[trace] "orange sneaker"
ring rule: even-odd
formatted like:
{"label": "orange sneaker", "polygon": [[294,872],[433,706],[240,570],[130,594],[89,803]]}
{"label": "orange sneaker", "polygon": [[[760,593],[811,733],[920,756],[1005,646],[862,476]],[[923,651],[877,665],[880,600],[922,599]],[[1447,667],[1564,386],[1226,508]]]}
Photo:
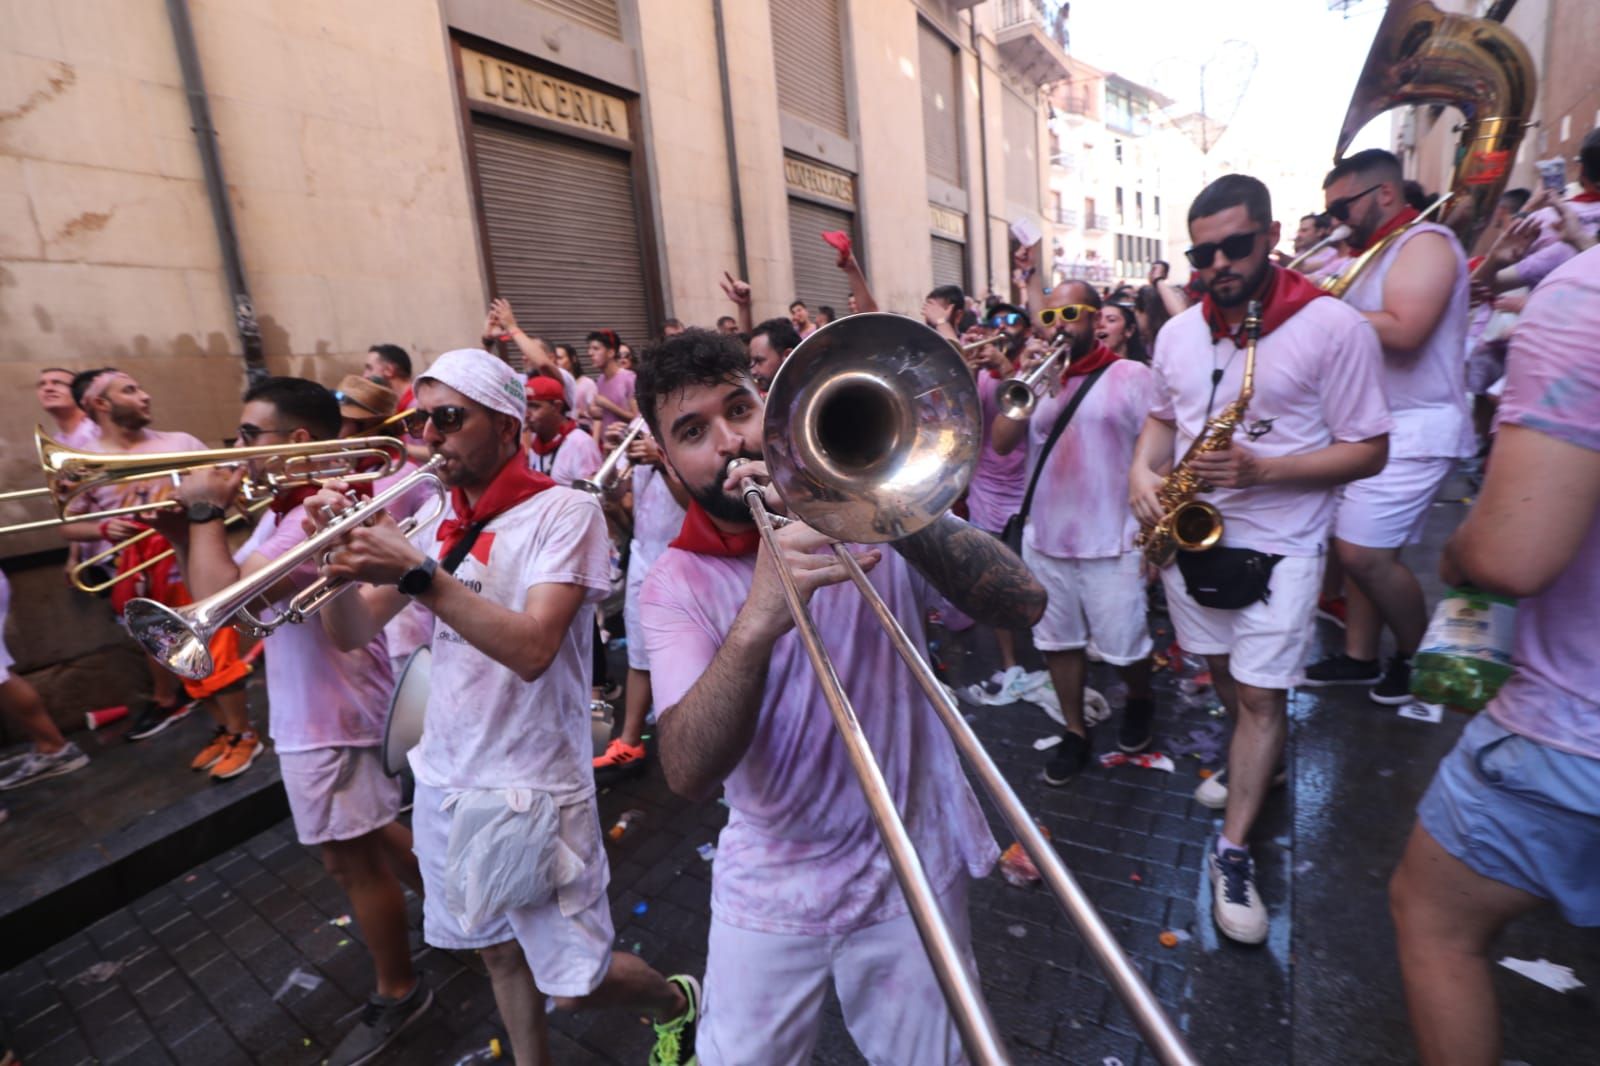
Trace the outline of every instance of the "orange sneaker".
{"label": "orange sneaker", "polygon": [[234,736],[223,727],[218,727],[210,741],[191,762],[191,770],[197,771],[210,769],[225,756]]}
{"label": "orange sneaker", "polygon": [[263,743],[254,732],[246,732],[231,737],[227,753],[212,767],[211,776],[214,781],[228,780],[245,772],[262,753]]}
{"label": "orange sneaker", "polygon": [[593,768],[597,783],[603,784],[639,773],[645,769],[648,754],[644,745],[630,745],[617,738],[611,740],[604,754],[593,759]]}

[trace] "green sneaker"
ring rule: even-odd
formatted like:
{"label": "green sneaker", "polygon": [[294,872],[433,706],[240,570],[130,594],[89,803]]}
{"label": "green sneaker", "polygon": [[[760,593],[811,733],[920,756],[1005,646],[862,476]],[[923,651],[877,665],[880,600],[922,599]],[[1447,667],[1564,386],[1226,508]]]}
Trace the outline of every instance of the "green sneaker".
{"label": "green sneaker", "polygon": [[668,1022],[655,1024],[656,1041],[649,1058],[649,1066],[696,1066],[698,1061],[694,1053],[695,1034],[699,1018],[700,984],[694,977],[687,975],[675,975],[667,979],[680,990],[686,999],[687,1005],[683,1013]]}

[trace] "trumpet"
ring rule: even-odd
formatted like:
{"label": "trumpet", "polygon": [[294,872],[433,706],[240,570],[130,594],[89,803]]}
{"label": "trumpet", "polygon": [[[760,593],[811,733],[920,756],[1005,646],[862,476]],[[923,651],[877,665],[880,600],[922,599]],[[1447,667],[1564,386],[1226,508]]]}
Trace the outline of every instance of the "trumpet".
{"label": "trumpet", "polygon": [[261,569],[210,596],[177,609],[146,598],[133,599],[125,609],[126,626],[137,641],[161,664],[181,677],[196,681],[210,675],[214,664],[208,647],[214,634],[230,622],[250,636],[266,637],[285,624],[302,624],[351,586],[349,581],[321,576],[296,593],[276,615],[266,619],[248,611],[249,605],[307,561],[320,560],[352,530],[367,523],[419,484],[428,484],[435,492],[434,509],[424,517],[411,515],[399,523],[400,532],[407,535],[436,518],[446,507],[447,493],[436,472],[445,460],[439,455],[369,499],[337,516],[328,526]]}
{"label": "trumpet", "polygon": [[[93,582],[88,578],[92,572],[113,560],[117,555],[156,534],[155,529],[146,529],[83,560],[71,569],[69,580],[74,587],[86,593],[97,594],[153,568],[176,554],[176,549],[171,547],[136,565],[116,573],[111,578]],[[225,519],[224,525],[228,528],[253,521],[272,501],[267,497],[243,505]]]}
{"label": "trumpet", "polygon": [[1333,228],[1328,235],[1297,255],[1285,265],[1285,269],[1298,269],[1301,263],[1328,246],[1343,241],[1349,237],[1351,233],[1349,226],[1341,224]]}
{"label": "trumpet", "polygon": [[[45,482],[44,487],[7,492],[0,501],[48,496],[57,510],[56,518],[0,526],[0,534],[57,526],[71,522],[95,521],[160,509],[182,509],[177,500],[141,501],[69,515],[66,508],[89,491],[160,479],[176,486],[184,473],[210,467],[231,468],[262,461],[248,476],[240,493],[247,503],[259,502],[281,491],[333,478],[354,481],[374,480],[395,473],[406,463],[405,444],[394,438],[381,436],[289,444],[174,452],[120,454],[76,451],[53,439],[39,426],[34,435]],[[364,471],[359,468],[374,459],[382,460],[382,466]]]}
{"label": "trumpet", "polygon": [[997,397],[1003,416],[1018,421],[1025,421],[1030,418],[1037,401],[1037,388],[1047,378],[1057,360],[1070,348],[1070,338],[1061,338],[1038,365],[1026,373],[1002,382],[997,392]]}
{"label": "trumpet", "polygon": [[627,451],[632,442],[647,428],[643,416],[636,416],[629,424],[626,432],[618,444],[608,455],[592,477],[587,479],[575,479],[572,484],[573,488],[596,495],[603,495],[614,487],[631,466],[625,465]]}

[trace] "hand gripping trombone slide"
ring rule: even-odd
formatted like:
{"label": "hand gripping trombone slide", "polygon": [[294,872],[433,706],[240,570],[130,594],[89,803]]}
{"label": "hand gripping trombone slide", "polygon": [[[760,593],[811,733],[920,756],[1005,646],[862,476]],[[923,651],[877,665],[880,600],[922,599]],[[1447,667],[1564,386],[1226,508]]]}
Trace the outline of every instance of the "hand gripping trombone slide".
{"label": "hand gripping trombone slide", "polygon": [[[948,341],[921,324],[890,314],[866,313],[832,322],[804,340],[781,366],[767,398],[763,451],[775,487],[796,519],[838,539],[870,544],[901,539],[940,519],[970,482],[978,447],[978,403],[971,376]],[[799,638],[817,674],[822,691],[966,1049],[974,1061],[985,1066],[1009,1062],[994,1022],[955,942],[869,744],[776,539],[776,528],[786,520],[768,511],[761,485],[745,477],[740,486],[766,549],[774,561]],[[883,626],[960,750],[1090,950],[1158,1060],[1166,1066],[1199,1066],[1197,1060],[936,676],[844,545],[832,549]]]}
{"label": "hand gripping trombone slide", "polygon": [[246,607],[309,560],[320,560],[352,530],[366,524],[420,483],[435,490],[434,511],[426,516],[409,516],[398,524],[404,535],[433,520],[446,504],[446,491],[436,472],[445,460],[437,455],[416,470],[368,499],[337,516],[329,525],[257,571],[212,595],[177,609],[146,598],[135,599],[128,604],[125,613],[128,630],[159,663],[180,676],[196,681],[209,675],[214,665],[209,650],[210,639],[222,626],[232,623],[253,636],[266,636],[285,623],[302,624],[352,585],[346,580],[321,576],[294,595],[283,610],[270,619],[257,618]]}

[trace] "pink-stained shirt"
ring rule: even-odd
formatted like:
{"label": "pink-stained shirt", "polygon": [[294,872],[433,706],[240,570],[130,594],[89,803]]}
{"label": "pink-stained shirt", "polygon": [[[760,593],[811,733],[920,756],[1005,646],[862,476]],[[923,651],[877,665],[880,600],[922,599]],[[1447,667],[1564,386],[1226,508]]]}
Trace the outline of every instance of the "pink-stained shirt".
{"label": "pink-stained shirt", "polygon": [[1454,275],[1450,300],[1432,332],[1416,349],[1405,351],[1384,348],[1383,381],[1394,424],[1389,446],[1390,458],[1466,458],[1477,450],[1464,381],[1468,312],[1467,260],[1454,233],[1442,225],[1425,222],[1411,226],[1351,285],[1344,298],[1351,307],[1366,312],[1383,310],[1383,283],[1405,245],[1423,233],[1435,233],[1448,241],[1454,253]]}
{"label": "pink-stained shirt", "polygon": [[[316,618],[302,624],[283,624],[266,639],[265,655],[271,738],[280,753],[331,747],[366,747],[381,744],[394,681],[386,641],[382,634],[362,648],[341,652]],[[270,509],[233,557],[242,565],[256,554],[272,562],[305,541],[303,506],[294,507],[280,520]],[[292,578],[295,589],[303,588],[316,578],[316,562],[308,560],[296,569]],[[273,604],[274,610],[284,607],[288,596]]]}
{"label": "pink-stained shirt", "polygon": [[[423,739],[409,756],[417,781],[439,789],[529,788],[550,793],[558,807],[581,801],[594,793],[590,715],[591,613],[581,606],[562,638],[554,660],[541,676],[530,683],[480,651],[435,615],[431,684]],[[609,590],[609,556],[605,523],[598,501],[587,493],[554,486],[493,517],[454,576],[492,604],[520,613],[525,609],[528,591],[539,584],[569,584],[583,589],[585,604],[596,602]],[[412,540],[433,558],[443,557],[441,542],[430,532]]]}
{"label": "pink-stained shirt", "polygon": [[[776,642],[771,654],[758,723],[750,747],[724,783],[730,818],[718,841],[712,892],[713,915],[732,926],[764,932],[813,936],[841,934],[904,914],[907,907],[799,638],[791,631]],[[945,891],[963,876],[983,877],[999,853],[962,770],[951,740],[858,592],[848,583],[818,590],[809,607],[935,891]],[[657,707],[668,715],[709,666],[750,591],[756,556],[714,557],[670,547],[656,562],[645,583],[640,605]],[[924,619],[931,589],[895,551],[889,549],[868,576],[917,647],[924,642]]]}
{"label": "pink-stained shirt", "polygon": [[[1312,452],[1337,441],[1359,441],[1389,433],[1393,426],[1382,384],[1382,354],[1375,330],[1356,310],[1336,298],[1316,298],[1260,340],[1257,349],[1254,396],[1233,441],[1259,456],[1274,457]],[[1151,415],[1177,424],[1174,461],[1180,458],[1208,421],[1239,396],[1245,359],[1243,350],[1226,336],[1214,343],[1200,303],[1166,323],[1152,364],[1155,394]],[[1216,489],[1199,497],[1218,507],[1224,518],[1223,544],[1290,556],[1316,556],[1322,552],[1334,506],[1334,488],[1278,484]],[[1213,369],[1224,371],[1214,388]]]}
{"label": "pink-stained shirt", "polygon": [[981,370],[976,379],[983,421],[983,432],[980,453],[967,495],[969,521],[976,527],[996,534],[1001,533],[1010,517],[1020,510],[1027,483],[1028,462],[1025,450],[1018,448],[1006,455],[997,454],[992,445],[992,427],[995,418],[999,416],[998,390],[1002,380],[989,370]]}
{"label": "pink-stained shirt", "polygon": [[[1514,265],[1524,285],[1535,286],[1555,269],[1578,254],[1577,250],[1561,238],[1561,216],[1553,206],[1539,209],[1532,217],[1539,221],[1541,228],[1524,257]],[[1584,228],[1592,233],[1600,223],[1600,201],[1581,201],[1571,200],[1566,205],[1576,216]]]}
{"label": "pink-stained shirt", "polygon": [[592,436],[575,427],[570,431],[556,450],[550,454],[538,455],[530,447],[527,451],[529,468],[549,476],[560,485],[571,487],[575,480],[591,478],[603,463],[603,457]]}
{"label": "pink-stained shirt", "polygon": [[[1029,547],[1047,556],[1066,559],[1115,557],[1131,551],[1139,527],[1128,503],[1127,473],[1132,464],[1134,447],[1154,400],[1154,377],[1149,365],[1119,358],[1098,379],[1047,456],[1023,536]],[[1026,452],[1030,477],[1062,409],[1081,388],[1087,376],[1073,376],[1056,395],[1042,395],[1029,422]]]}
{"label": "pink-stained shirt", "polygon": [[672,495],[666,475],[649,465],[640,465],[632,467],[633,502],[633,530],[630,566],[639,558],[641,550],[648,561],[653,561],[666,549],[667,545],[679,532],[686,516],[685,510]]}
{"label": "pink-stained shirt", "polygon": [[[67,509],[74,514],[109,509],[135,503],[154,502],[168,498],[172,495],[171,479],[153,478],[135,482],[97,487],[82,494]],[[106,438],[97,434],[85,450],[113,454],[144,454],[166,452],[204,450],[207,446],[193,435],[179,431],[162,431],[146,429],[141,440],[125,453],[110,447]]]}
{"label": "pink-stained shirt", "polygon": [[[1592,617],[1600,595],[1600,518],[1592,515],[1586,537],[1565,569],[1541,594],[1519,601],[1512,658],[1515,670],[1486,711],[1507,729],[1565,751],[1600,760],[1600,658],[1594,651],[1592,633],[1581,620]],[[1600,283],[1600,247],[1582,253],[1555,270],[1531,295],[1510,341],[1505,388],[1498,408],[1497,425],[1512,424],[1600,453]],[[1537,550],[1537,545],[1508,546],[1506,550]]]}
{"label": "pink-stained shirt", "polygon": [[1347,260],[1336,246],[1330,245],[1309,256],[1296,270],[1314,281],[1320,281],[1343,265]]}
{"label": "pink-stained shirt", "polygon": [[[635,372],[620,367],[613,376],[608,377],[603,374],[596,380],[596,391],[598,395],[609,400],[623,410],[630,410],[635,394]],[[602,431],[614,424],[621,423],[625,424],[631,419],[622,417],[609,410],[603,410],[601,421]]]}
{"label": "pink-stained shirt", "polygon": [[74,450],[83,451],[97,451],[96,443],[101,437],[100,427],[91,419],[85,416],[71,432],[51,434],[58,442]]}
{"label": "pink-stained shirt", "polygon": [[580,423],[587,423],[589,419],[588,411],[597,394],[597,386],[594,378],[587,376],[580,376],[575,379],[569,394],[569,409]]}

